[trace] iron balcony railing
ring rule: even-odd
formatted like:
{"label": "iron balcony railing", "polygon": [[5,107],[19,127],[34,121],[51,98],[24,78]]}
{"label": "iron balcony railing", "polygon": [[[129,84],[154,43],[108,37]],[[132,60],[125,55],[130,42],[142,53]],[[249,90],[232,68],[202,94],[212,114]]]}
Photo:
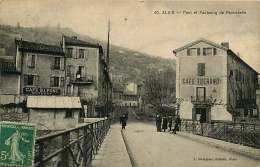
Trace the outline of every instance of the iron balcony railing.
{"label": "iron balcony railing", "polygon": [[196,135],[200,135],[202,136],[209,137],[233,143],[249,146],[257,148],[260,148],[260,126],[255,124],[243,123],[222,122],[208,123],[200,123],[196,121],[188,120],[182,120],[181,123],[181,131],[192,133]]}
{"label": "iron balcony railing", "polygon": [[88,167],[92,166],[92,161],[97,152],[101,145],[110,127],[110,119],[104,119],[93,123],[87,124],[82,125],[78,127],[63,131],[38,137],[36,140],[35,153],[35,162],[34,166],[39,167],[51,166],[66,167],[81,166]]}
{"label": "iron balcony railing", "polygon": [[199,104],[203,103],[208,104],[212,103],[212,98],[210,97],[197,97],[191,96],[191,102],[194,103],[201,103]]}
{"label": "iron balcony railing", "polygon": [[71,78],[70,81],[71,83],[76,84],[92,84],[94,81],[94,76],[93,75],[89,75],[87,76],[82,77],[84,76],[82,76],[78,78]]}

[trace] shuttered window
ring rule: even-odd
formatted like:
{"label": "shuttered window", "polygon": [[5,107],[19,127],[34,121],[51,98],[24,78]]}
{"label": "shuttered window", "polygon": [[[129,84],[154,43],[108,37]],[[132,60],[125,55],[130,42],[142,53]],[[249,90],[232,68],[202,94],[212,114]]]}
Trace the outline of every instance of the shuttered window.
{"label": "shuttered window", "polygon": [[27,57],[27,67],[31,68],[35,68],[36,64],[36,55],[34,55],[28,54]]}
{"label": "shuttered window", "polygon": [[65,83],[64,77],[51,77],[50,80],[50,86],[53,87],[62,87],[66,84]]}
{"label": "shuttered window", "polygon": [[66,51],[66,55],[68,58],[72,58],[73,50],[73,48],[67,48]]}
{"label": "shuttered window", "polygon": [[190,56],[190,48],[188,48],[187,51],[187,56]]}
{"label": "shuttered window", "polygon": [[197,48],[197,54],[199,57],[200,53],[200,48]]}
{"label": "shuttered window", "polygon": [[79,49],[79,58],[80,58],[84,59],[84,49]]}
{"label": "shuttered window", "polygon": [[61,58],[59,57],[55,57],[54,60],[54,69],[60,70],[61,68]]}
{"label": "shuttered window", "polygon": [[39,86],[39,76],[35,75],[24,75],[24,85],[27,86]]}
{"label": "shuttered window", "polygon": [[197,70],[198,76],[205,76],[205,63],[198,63],[197,66]]}

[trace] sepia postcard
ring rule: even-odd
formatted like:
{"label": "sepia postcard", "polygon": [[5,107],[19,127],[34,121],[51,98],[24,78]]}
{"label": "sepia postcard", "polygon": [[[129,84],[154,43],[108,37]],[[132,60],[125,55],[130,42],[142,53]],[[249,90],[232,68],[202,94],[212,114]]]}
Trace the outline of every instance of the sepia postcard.
{"label": "sepia postcard", "polygon": [[217,1],[205,0],[201,1],[147,0],[0,0],[0,166],[19,167],[169,167],[260,167],[260,1]]}

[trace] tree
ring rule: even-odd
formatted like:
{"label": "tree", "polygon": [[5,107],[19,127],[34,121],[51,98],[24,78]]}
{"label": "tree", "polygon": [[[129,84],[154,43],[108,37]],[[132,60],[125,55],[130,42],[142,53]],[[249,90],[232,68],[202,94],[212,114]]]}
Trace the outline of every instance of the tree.
{"label": "tree", "polygon": [[144,98],[145,102],[152,105],[156,108],[159,113],[163,113],[163,106],[172,103],[174,103],[175,99],[175,71],[172,69],[168,69],[164,70],[152,70],[148,71],[144,79]]}

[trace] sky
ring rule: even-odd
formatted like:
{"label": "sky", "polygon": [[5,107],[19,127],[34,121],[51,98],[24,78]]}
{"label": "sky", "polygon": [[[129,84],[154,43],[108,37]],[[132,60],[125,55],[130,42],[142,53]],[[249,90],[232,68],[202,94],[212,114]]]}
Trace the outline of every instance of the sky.
{"label": "sky", "polygon": [[[217,1],[188,1],[144,0],[43,0],[0,0],[0,24],[16,25],[18,21],[23,26],[56,26],[58,25],[71,28],[75,31],[102,40],[107,40],[107,27],[109,18],[111,23],[111,34],[110,42],[116,45],[132,49],[152,55],[167,58],[174,58],[172,50],[180,47],[199,38],[204,38],[217,43],[225,42],[229,42],[231,48],[235,53],[239,52],[240,57],[260,73],[260,2],[237,2],[231,1],[227,2]],[[240,14],[230,13],[239,11]],[[163,11],[170,12],[163,15]]]}

